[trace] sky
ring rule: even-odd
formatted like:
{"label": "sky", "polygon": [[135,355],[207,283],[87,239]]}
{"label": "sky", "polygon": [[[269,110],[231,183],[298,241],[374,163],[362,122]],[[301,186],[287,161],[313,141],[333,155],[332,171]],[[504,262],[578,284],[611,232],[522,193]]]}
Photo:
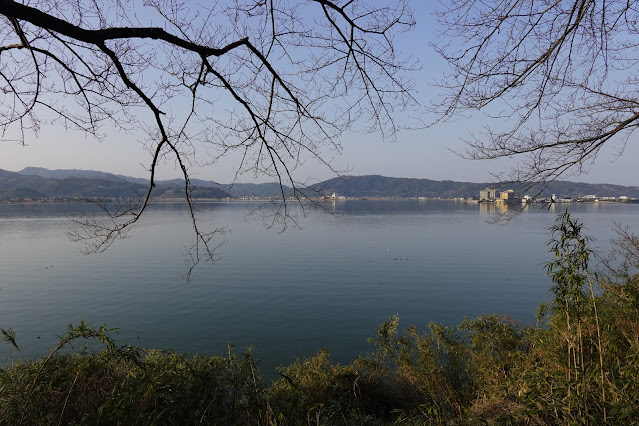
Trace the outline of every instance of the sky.
{"label": "sky", "polygon": [[[461,158],[457,153],[465,151],[463,140],[481,130],[483,123],[481,113],[468,118],[460,118],[454,121],[416,130],[402,130],[394,142],[385,141],[379,134],[347,133],[340,138],[344,150],[332,162],[333,167],[350,175],[378,174],[383,176],[476,182],[493,182],[495,174],[506,173],[517,160],[473,161]],[[139,141],[139,135],[122,133],[116,130],[108,131],[104,140],[98,141],[81,133],[54,126],[45,126],[37,138],[29,135],[24,146],[5,137],[0,140],[0,169],[18,171],[30,165],[52,169],[91,169],[137,177],[146,177],[150,155]],[[431,83],[447,71],[446,64],[428,43],[436,41],[435,22],[431,14],[435,1],[413,1],[417,26],[412,32],[397,37],[398,50],[412,54],[420,61],[421,69],[409,75],[416,82],[416,98],[425,106],[439,95]],[[617,156],[618,145],[605,147],[594,164],[587,167],[587,173],[564,178],[572,181],[629,185],[637,185],[636,163],[639,158],[639,144],[635,137],[628,142],[622,156]],[[191,177],[225,183],[232,180],[240,158],[229,155],[213,166],[190,168]],[[309,160],[297,172],[299,181],[322,181],[336,176],[330,170]],[[168,179],[180,176],[173,162],[160,165],[159,179]],[[398,112],[397,120],[404,122],[411,120],[407,115],[415,112]],[[245,175],[240,178],[241,182],[264,181]],[[432,117],[421,117],[429,121]]]}

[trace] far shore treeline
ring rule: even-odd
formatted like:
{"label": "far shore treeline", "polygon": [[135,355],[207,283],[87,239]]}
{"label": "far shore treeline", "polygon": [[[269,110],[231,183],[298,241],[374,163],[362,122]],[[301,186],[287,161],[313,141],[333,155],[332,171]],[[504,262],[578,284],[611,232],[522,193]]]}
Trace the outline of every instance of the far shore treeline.
{"label": "far shore treeline", "polygon": [[[489,187],[502,190],[515,189],[517,196],[548,197],[556,193],[559,197],[574,198],[592,194],[602,197],[618,197],[639,198],[639,186],[628,186],[557,181],[531,188],[516,182],[508,183],[478,183],[447,180],[440,181],[427,179],[383,177],[378,175],[337,177],[307,186],[305,192],[308,197],[317,197],[335,194],[346,197],[363,198],[408,198],[417,197],[453,199],[477,197],[480,190]],[[145,192],[148,182],[144,179],[88,170],[51,170],[35,167],[29,167],[17,172],[0,170],[0,201],[89,198],[129,198]],[[244,183],[226,184],[192,178],[192,197],[202,199],[245,198],[260,198],[281,197],[281,187],[276,183]],[[157,181],[153,196],[160,199],[175,199],[184,198],[184,182],[179,179]],[[292,189],[284,186],[284,194],[292,195]]]}

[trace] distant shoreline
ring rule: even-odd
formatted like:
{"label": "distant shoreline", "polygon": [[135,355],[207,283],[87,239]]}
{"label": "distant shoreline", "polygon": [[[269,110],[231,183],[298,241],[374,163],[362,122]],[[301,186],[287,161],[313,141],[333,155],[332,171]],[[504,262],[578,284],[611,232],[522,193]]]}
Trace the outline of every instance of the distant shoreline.
{"label": "distant shoreline", "polygon": [[[324,204],[351,201],[430,201],[451,201],[475,204],[480,204],[479,200],[466,198],[416,197],[347,197],[338,199],[316,198],[309,198],[308,202],[320,203]],[[100,201],[110,203],[123,202],[130,201],[126,199],[47,199],[34,199],[32,200],[0,200],[0,205],[5,204],[94,204]],[[194,198],[192,202],[197,203],[204,202],[208,203],[217,202],[221,203],[224,202],[254,202],[277,203],[282,202],[281,198],[266,197],[262,198],[257,197],[245,198]],[[623,201],[604,200],[600,201],[579,201],[575,200],[568,202],[564,201],[558,204],[586,203],[591,204],[639,204],[639,200],[631,199]],[[151,200],[151,204],[172,203],[182,203],[186,204],[187,200],[183,198],[168,198],[166,199],[157,199]],[[294,203],[298,202],[287,198],[287,202]],[[536,201],[528,204],[538,204],[544,201]]]}

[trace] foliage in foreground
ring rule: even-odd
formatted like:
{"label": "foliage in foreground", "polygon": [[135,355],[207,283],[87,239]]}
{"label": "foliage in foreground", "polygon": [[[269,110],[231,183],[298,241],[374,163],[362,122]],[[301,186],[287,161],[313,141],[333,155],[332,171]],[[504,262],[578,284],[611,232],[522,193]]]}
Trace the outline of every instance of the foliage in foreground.
{"label": "foliage in foreground", "polygon": [[[523,424],[633,424],[639,420],[639,275],[628,273],[638,266],[632,247],[639,247],[637,237],[626,233],[617,247],[627,263],[614,279],[589,271],[592,254],[580,224],[566,214],[559,218],[548,246],[554,258],[546,267],[553,282],[553,300],[540,308],[536,327],[522,327],[507,318],[489,315],[466,321],[453,328],[431,323],[426,331],[411,327],[400,333],[398,317],[392,317],[381,326],[372,342],[375,351],[345,366],[333,363],[327,350],[280,369],[280,378],[266,385],[249,350],[240,356],[231,351],[225,356],[186,357],[172,353],[117,346],[106,328],[70,327],[59,346],[42,361],[20,362],[0,370],[0,424],[221,424],[289,425],[478,423]],[[100,341],[104,348],[96,353],[84,349],[74,353],[59,351],[72,341],[86,338]],[[13,333],[5,332],[4,339],[15,345]]]}

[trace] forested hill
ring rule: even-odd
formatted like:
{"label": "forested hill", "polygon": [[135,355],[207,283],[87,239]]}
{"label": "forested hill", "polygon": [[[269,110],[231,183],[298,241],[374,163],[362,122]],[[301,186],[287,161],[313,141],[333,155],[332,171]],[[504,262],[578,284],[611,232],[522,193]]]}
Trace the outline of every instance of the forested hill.
{"label": "forested hill", "polygon": [[[128,180],[116,175],[98,172],[92,177],[87,177],[91,173],[61,173],[59,178],[34,175],[0,170],[0,200],[17,199],[31,199],[54,198],[60,199],[87,198],[129,198],[146,192],[147,188],[146,184],[137,183],[132,180]],[[172,182],[163,183],[157,182],[153,195],[160,198],[184,198],[183,186]],[[228,193],[218,188],[209,188],[194,186],[192,193],[194,198],[220,198],[229,197]],[[51,172],[46,169],[41,169],[42,171]],[[90,172],[88,171],[75,171],[79,172]]]}
{"label": "forested hill", "polygon": [[[31,167],[18,172],[0,171],[0,200],[32,198],[54,198],[131,197],[146,190],[147,180],[102,172],[83,170],[53,170]],[[459,182],[448,180],[441,181],[425,179],[387,177],[376,175],[368,176],[348,176],[331,179],[311,186],[305,191],[309,195],[330,195],[334,193],[340,196],[353,197],[383,197],[388,198],[401,197],[454,198],[478,197],[480,190],[489,187],[500,190],[515,189],[518,195],[537,195],[538,189],[526,189],[517,184],[506,184]],[[221,184],[211,181],[192,179],[194,198],[257,197],[276,197],[282,195],[278,183],[246,184]],[[561,181],[549,183],[540,195],[546,197],[556,193],[558,197],[572,198],[587,195],[639,198],[639,187],[633,187],[605,184],[592,184]],[[183,198],[183,179],[157,181],[154,196],[161,198]],[[283,187],[287,195],[291,193],[291,188]]]}
{"label": "forested hill", "polygon": [[639,198],[639,187],[635,186],[631,187],[607,184],[594,184],[559,181],[549,183],[544,190],[541,185],[537,188],[529,188],[517,183],[506,184],[461,182],[446,180],[440,181],[425,179],[403,178],[394,178],[375,175],[368,176],[349,176],[338,178],[334,178],[313,186],[316,191],[326,195],[334,193],[348,197],[403,197],[456,198],[477,197],[480,190],[489,187],[499,190],[515,189],[518,196],[528,195],[535,196],[542,189],[540,196],[547,197],[555,193],[560,197],[572,198],[591,194],[599,196],[627,196],[631,198]]}
{"label": "forested hill", "polygon": [[340,178],[334,178],[313,186],[314,189],[323,194],[329,195],[333,193],[348,197],[408,197],[449,198],[478,196],[480,190],[486,187],[487,183],[454,182],[449,180],[439,181],[426,179],[406,178],[394,178],[375,175],[368,176],[348,176]]}

